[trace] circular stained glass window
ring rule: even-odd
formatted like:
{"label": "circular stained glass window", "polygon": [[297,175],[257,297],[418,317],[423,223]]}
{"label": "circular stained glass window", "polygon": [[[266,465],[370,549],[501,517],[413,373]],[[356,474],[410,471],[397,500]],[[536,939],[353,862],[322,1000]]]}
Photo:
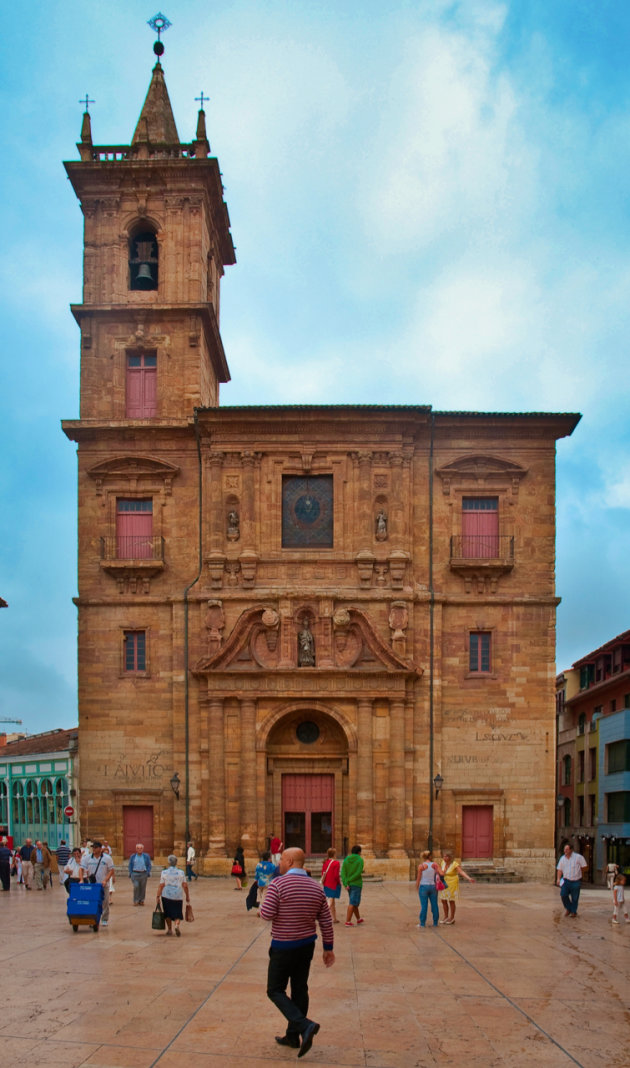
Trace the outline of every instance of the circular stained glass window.
{"label": "circular stained glass window", "polygon": [[306,744],[311,744],[317,741],[320,735],[320,730],[317,724],[311,721],[306,721],[299,724],[296,731],[296,734],[299,741]]}

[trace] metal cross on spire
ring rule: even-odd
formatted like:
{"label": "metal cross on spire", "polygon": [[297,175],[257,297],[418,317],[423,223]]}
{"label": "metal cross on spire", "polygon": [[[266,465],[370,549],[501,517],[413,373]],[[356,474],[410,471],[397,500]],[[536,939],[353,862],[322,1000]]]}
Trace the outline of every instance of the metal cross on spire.
{"label": "metal cross on spire", "polygon": [[204,95],[203,91],[202,90],[200,96],[195,98],[195,101],[199,101],[200,103],[200,109],[203,110],[204,102],[204,101],[209,102],[210,98]]}
{"label": "metal cross on spire", "polygon": [[85,99],[81,98],[78,103],[85,105],[85,112],[89,114],[89,105],[95,102],[94,100],[90,99],[87,93],[86,94]]}
{"label": "metal cross on spire", "polygon": [[172,24],[160,11],[155,16],[150,19],[147,24],[157,33],[158,39],[154,44],[153,49],[158,58],[164,53],[164,46],[161,41],[161,33],[166,31]]}
{"label": "metal cross on spire", "polygon": [[157,33],[159,41],[161,33],[166,31],[172,24],[162,13],[159,13],[150,19],[147,24]]}

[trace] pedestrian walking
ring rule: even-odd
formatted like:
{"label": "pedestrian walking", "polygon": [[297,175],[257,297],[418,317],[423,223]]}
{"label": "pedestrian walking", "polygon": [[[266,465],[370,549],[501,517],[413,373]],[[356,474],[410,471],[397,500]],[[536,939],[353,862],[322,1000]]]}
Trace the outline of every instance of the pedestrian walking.
{"label": "pedestrian walking", "polygon": [[64,886],[68,895],[70,894],[70,885],[84,882],[85,874],[82,865],[82,856],[80,847],[75,847],[64,868],[65,881]]}
{"label": "pedestrian walking", "polygon": [[348,891],[349,899],[345,924],[346,927],[353,927],[352,916],[356,916],[358,926],[366,922],[360,915],[359,907],[361,902],[362,890],[362,879],[364,868],[364,863],[361,853],[361,845],[355,845],[348,856],[344,859],[341,869],[341,881]]}
{"label": "pedestrian walking", "polygon": [[143,844],[138,843],[136,847],[136,852],[130,855],[128,866],[129,877],[132,881],[133,887],[133,906],[144,906],[145,901],[147,881],[151,874],[151,859],[149,854],[145,853]]}
{"label": "pedestrian walking", "polygon": [[439,874],[439,865],[433,861],[432,851],[425,850],[421,854],[421,861],[418,867],[416,881],[416,889],[419,894],[420,910],[418,927],[425,928],[428,907],[430,903],[432,913],[433,927],[437,926],[439,922],[438,892],[436,884]]}
{"label": "pedestrian walking", "polygon": [[440,922],[447,925],[455,924],[456,905],[459,899],[459,877],[471,883],[476,881],[464,871],[458,858],[453,858],[452,852],[446,851],[443,855],[442,863],[440,867],[440,874],[445,884],[445,889],[441,891],[439,895],[443,909],[443,918]]}
{"label": "pedestrian walking", "polygon": [[35,851],[31,838],[27,838],[19,851],[19,855],[21,860],[22,880],[27,891],[31,891],[32,887],[34,871],[33,862]]}
{"label": "pedestrian walking", "polygon": [[339,898],[341,893],[340,863],[336,856],[336,850],[332,847],[327,850],[327,858],[323,861],[321,881],[331,914],[333,923],[339,923],[336,913],[336,902]]}
{"label": "pedestrian walking", "polygon": [[238,846],[234,857],[232,866],[231,873],[235,880],[236,884],[234,890],[242,890],[242,882],[246,875],[244,854],[241,846]]}
{"label": "pedestrian walking", "polygon": [[607,888],[612,891],[617,874],[619,874],[619,868],[618,864],[610,860],[604,867],[604,875],[606,880]]}
{"label": "pedestrian walking", "polygon": [[61,841],[55,852],[57,861],[59,880],[60,885],[65,886],[67,879],[67,875],[64,870],[71,856],[71,850],[64,839]]}
{"label": "pedestrian walking", "polygon": [[270,844],[271,861],[277,866],[279,865],[281,855],[284,848],[282,840],[276,835],[271,837]]}
{"label": "pedestrian walking", "polygon": [[564,847],[563,856],[559,859],[556,872],[556,883],[560,888],[561,899],[565,910],[565,915],[569,918],[576,918],[583,874],[587,869],[588,865],[583,856],[573,851],[573,847],[568,843]]}
{"label": "pedestrian walking", "polygon": [[177,857],[169,854],[168,861],[168,867],[163,869],[157,891],[157,903],[161,900],[166,924],[166,935],[172,936],[172,927],[174,923],[176,937],[181,937],[180,923],[183,919],[183,901],[190,902],[188,883],[185,872],[177,867]]}
{"label": "pedestrian walking", "polygon": [[102,914],[100,925],[104,927],[108,927],[109,919],[110,900],[108,886],[110,878],[114,872],[114,867],[111,855],[103,853],[101,841],[94,840],[91,845],[92,851],[91,855],[84,855],[81,862],[82,879],[86,877],[90,883],[100,883],[103,887]]}
{"label": "pedestrian walking", "polygon": [[35,844],[34,851],[32,855],[33,875],[37,891],[46,891],[50,880],[52,855],[46,845],[38,839]]}
{"label": "pedestrian walking", "polygon": [[8,839],[4,836],[0,841],[0,880],[3,891],[10,891],[11,887],[11,872],[12,852],[8,845]]}
{"label": "pedestrian walking", "polygon": [[190,881],[194,878],[196,880],[198,879],[198,875],[194,870],[196,855],[193,843],[191,840],[187,845],[186,866],[186,872],[187,880]]}
{"label": "pedestrian walking", "polygon": [[613,886],[613,913],[612,924],[619,924],[618,912],[622,910],[626,923],[630,923],[630,918],[628,912],[628,906],[625,900],[625,892],[626,876],[620,873],[616,875]]}
{"label": "pedestrian walking", "polygon": [[268,887],[277,870],[277,866],[271,860],[270,852],[266,851],[262,853],[261,860],[257,863],[255,871],[254,878],[260,890],[261,900],[264,899],[265,894]]}
{"label": "pedestrian walking", "polygon": [[[308,979],[313,958],[318,924],[322,937],[324,966],[329,967],[334,964],[334,935],[332,921],[323,888],[304,871],[305,854],[300,848],[291,848],[282,853],[279,866],[281,876],[272,880],[261,907],[261,917],[272,924],[267,983],[267,995],[287,1020],[286,1033],[275,1038],[278,1045],[298,1049],[299,1059],[309,1052],[320,1025],[308,1017],[309,1003]],[[286,992],[290,981],[291,995]]]}

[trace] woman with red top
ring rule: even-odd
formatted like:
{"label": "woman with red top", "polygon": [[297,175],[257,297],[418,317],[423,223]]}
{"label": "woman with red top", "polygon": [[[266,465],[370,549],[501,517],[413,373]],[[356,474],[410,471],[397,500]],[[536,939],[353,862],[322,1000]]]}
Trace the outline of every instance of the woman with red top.
{"label": "woman with red top", "polygon": [[339,921],[336,916],[336,901],[340,896],[341,892],[340,869],[340,863],[336,858],[336,850],[330,847],[327,851],[327,857],[323,864],[321,881],[330,911],[333,922],[338,923]]}

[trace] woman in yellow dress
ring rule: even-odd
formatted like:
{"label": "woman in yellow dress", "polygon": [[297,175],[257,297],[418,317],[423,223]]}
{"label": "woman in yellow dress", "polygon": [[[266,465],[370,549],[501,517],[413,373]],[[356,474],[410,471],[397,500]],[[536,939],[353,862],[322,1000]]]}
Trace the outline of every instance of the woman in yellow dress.
{"label": "woman in yellow dress", "polygon": [[443,907],[444,917],[440,922],[444,924],[453,924],[455,920],[456,903],[459,898],[459,877],[462,877],[472,884],[475,880],[464,871],[458,858],[454,858],[451,852],[445,851],[442,856],[442,862],[440,868],[440,874],[445,884],[445,889],[439,895]]}

